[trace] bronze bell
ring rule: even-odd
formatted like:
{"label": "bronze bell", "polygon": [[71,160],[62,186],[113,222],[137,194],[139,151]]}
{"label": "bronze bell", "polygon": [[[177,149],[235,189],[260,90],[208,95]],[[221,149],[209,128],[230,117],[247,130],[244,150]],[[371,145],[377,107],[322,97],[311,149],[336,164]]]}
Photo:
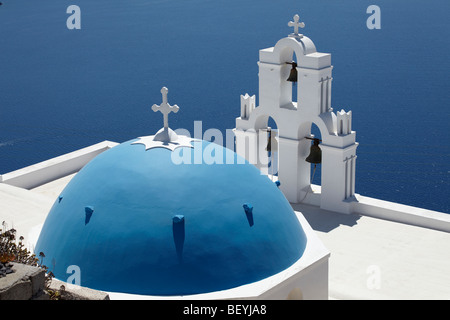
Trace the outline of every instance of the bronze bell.
{"label": "bronze bell", "polygon": [[313,144],[310,148],[310,153],[306,159],[305,160],[310,163],[316,164],[321,163],[321,157],[322,155],[321,150],[319,146],[319,142],[320,140],[316,138],[313,138]]}
{"label": "bronze bell", "polygon": [[269,152],[274,152],[278,151],[278,146],[276,138],[271,134],[271,130],[272,129],[268,128],[269,137],[268,138],[268,142],[265,150]]}
{"label": "bronze bell", "polygon": [[297,82],[298,77],[297,72],[297,68],[296,70],[297,64],[296,62],[286,62],[287,64],[291,64],[292,66],[291,71],[290,69],[290,74],[287,80],[288,81],[293,82]]}

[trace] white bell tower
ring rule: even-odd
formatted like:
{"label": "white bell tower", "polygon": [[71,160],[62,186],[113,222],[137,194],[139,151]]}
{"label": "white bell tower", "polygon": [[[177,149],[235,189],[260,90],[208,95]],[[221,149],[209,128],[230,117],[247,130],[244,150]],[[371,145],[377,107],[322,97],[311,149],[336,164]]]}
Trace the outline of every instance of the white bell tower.
{"label": "white bell tower", "polygon": [[[268,117],[274,118],[278,128],[278,177],[280,188],[291,203],[303,202],[318,205],[324,209],[346,213],[350,212],[350,204],[355,198],[355,171],[356,149],[358,144],[355,140],[356,132],[351,130],[352,113],[343,110],[335,114],[331,106],[332,67],[330,54],[317,52],[314,43],[307,37],[298,32],[298,27],[304,27],[304,23],[299,22],[299,15],[287,24],[294,28],[294,33],[278,41],[274,47],[263,49],[259,51],[259,106],[255,107],[255,96],[241,95],[241,117],[236,118],[236,126],[234,130],[236,138],[236,152],[265,172],[268,161],[266,148],[267,142]],[[317,170],[321,170],[321,190],[312,190],[310,178],[311,174],[311,164],[305,161],[309,153],[311,144],[311,127],[313,123],[319,128],[321,136],[320,148],[322,152],[322,161],[317,166]],[[297,82],[287,81],[293,66],[297,69]]]}

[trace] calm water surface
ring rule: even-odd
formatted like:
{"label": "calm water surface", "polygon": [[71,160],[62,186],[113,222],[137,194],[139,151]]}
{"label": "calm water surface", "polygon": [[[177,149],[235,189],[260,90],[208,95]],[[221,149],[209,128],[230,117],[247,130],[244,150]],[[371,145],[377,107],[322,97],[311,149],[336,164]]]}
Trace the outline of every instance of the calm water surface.
{"label": "calm water surface", "polygon": [[[105,140],[122,142],[139,136],[153,134],[161,127],[161,119],[150,110],[151,105],[161,101],[160,87],[169,87],[169,103],[180,105],[181,111],[170,119],[171,128],[185,128],[193,132],[194,120],[203,120],[203,129],[217,128],[223,131],[234,126],[240,111],[240,94],[258,94],[258,50],[272,46],[291,31],[287,23],[296,12],[306,24],[302,32],[313,40],[318,51],[332,53],[333,75],[332,105],[335,111],[342,109],[353,111],[353,128],[358,134],[356,192],[368,196],[450,213],[450,192],[449,81],[450,24],[448,16],[450,4],[449,0],[394,0],[386,1],[342,0],[289,1],[255,0],[165,0],[139,0],[121,1],[91,0],[61,1],[3,0],[0,13],[0,173],[4,173]],[[81,30],[66,29],[67,7],[73,3],[81,7]],[[367,6],[375,4],[381,8],[381,30],[370,30],[366,28]],[[314,178],[314,183],[320,183],[320,171]]]}

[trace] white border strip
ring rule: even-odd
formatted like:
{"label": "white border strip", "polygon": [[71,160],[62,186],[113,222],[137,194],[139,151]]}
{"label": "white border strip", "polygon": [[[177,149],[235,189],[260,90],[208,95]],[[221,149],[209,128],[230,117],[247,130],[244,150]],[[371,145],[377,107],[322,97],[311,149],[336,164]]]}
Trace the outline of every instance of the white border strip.
{"label": "white border strip", "polygon": [[26,189],[31,189],[52,181],[61,178],[78,171],[97,155],[119,144],[118,143],[106,140],[97,144],[69,153],[14,171],[1,175],[0,176],[0,183],[3,183]]}
{"label": "white border strip", "polygon": [[367,197],[356,194],[355,196],[357,201],[352,203],[352,213],[354,213],[362,215],[406,224],[441,231],[450,232],[450,214],[401,204]]}

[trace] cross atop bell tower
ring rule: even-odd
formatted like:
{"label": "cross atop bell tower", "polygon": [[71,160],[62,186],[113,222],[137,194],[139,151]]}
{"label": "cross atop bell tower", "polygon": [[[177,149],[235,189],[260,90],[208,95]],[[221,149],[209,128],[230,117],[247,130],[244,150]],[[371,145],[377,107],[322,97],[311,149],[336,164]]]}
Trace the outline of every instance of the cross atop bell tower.
{"label": "cross atop bell tower", "polygon": [[303,36],[303,34],[299,34],[299,27],[302,28],[306,27],[305,26],[304,22],[299,22],[299,18],[300,19],[298,14],[295,14],[293,18],[295,20],[293,21],[289,21],[288,24],[289,27],[294,27],[294,33],[290,34],[290,36],[302,38]]}

